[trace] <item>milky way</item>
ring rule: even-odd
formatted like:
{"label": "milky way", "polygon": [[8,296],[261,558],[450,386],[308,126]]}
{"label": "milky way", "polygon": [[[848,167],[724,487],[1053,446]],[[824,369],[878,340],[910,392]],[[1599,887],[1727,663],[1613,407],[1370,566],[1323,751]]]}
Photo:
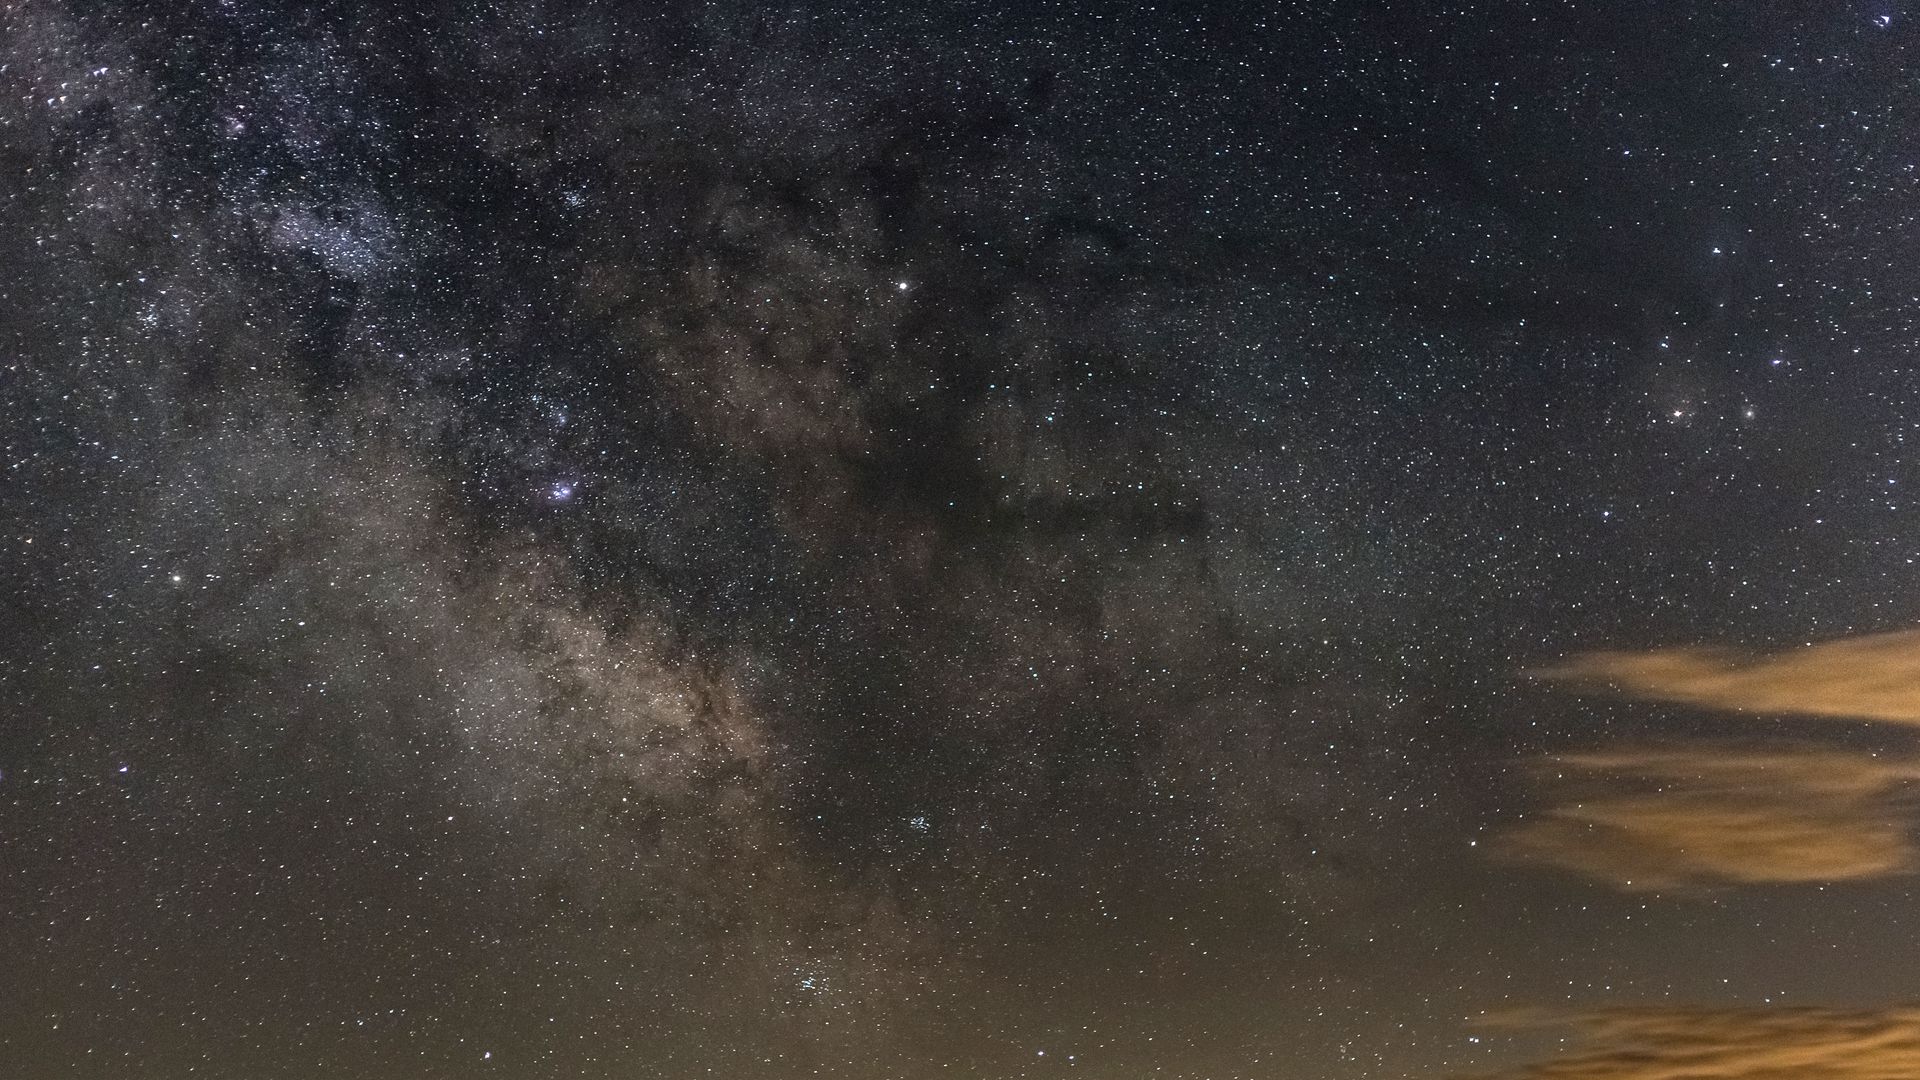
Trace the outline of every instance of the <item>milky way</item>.
{"label": "milky way", "polygon": [[1915,687],[1914,242],[1913,36],[1901,11],[1855,5],[1518,4],[1444,14],[1393,5],[1067,10],[1045,5],[101,3],[0,4],[0,542],[0,1073],[38,1077],[1656,1077],[1671,1054],[1719,1077],[1816,1062],[1837,1076],[1913,1076]]}

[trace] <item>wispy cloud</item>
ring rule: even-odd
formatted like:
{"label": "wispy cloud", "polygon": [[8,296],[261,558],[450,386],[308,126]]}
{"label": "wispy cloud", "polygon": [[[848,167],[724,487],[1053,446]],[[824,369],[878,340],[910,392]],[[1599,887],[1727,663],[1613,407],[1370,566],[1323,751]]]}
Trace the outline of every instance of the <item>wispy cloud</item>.
{"label": "wispy cloud", "polygon": [[1664,648],[1641,652],[1617,651],[1589,653],[1538,673],[1546,677],[1607,684],[1634,696],[1726,709],[1813,715],[1920,725],[1920,631],[1901,631],[1842,639],[1755,656],[1714,648]]}
{"label": "wispy cloud", "polygon": [[1494,1017],[1491,1024],[1506,1027],[1572,1027],[1578,1036],[1571,1050],[1550,1058],[1496,1074],[1487,1080],[1909,1080],[1920,1075],[1920,1006],[1906,1005],[1872,1009],[1649,1007],[1566,1013],[1520,1013]]}
{"label": "wispy cloud", "polygon": [[1920,759],[1816,748],[1733,749],[1701,744],[1630,748],[1550,758],[1536,767],[1551,804],[1539,817],[1507,833],[1500,850],[1511,857],[1553,865],[1630,890],[1660,890],[1709,885],[1860,880],[1904,873],[1916,865],[1916,850],[1900,801],[1908,782],[1920,779]]}

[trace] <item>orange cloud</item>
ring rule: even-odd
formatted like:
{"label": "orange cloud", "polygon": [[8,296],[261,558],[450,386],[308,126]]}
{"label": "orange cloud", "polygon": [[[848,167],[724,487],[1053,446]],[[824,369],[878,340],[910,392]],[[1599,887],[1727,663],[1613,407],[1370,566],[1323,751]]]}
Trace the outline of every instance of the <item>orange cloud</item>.
{"label": "orange cloud", "polygon": [[1568,1053],[1489,1076],[1486,1080],[1913,1080],[1920,1077],[1920,1006],[1903,1005],[1871,1009],[1650,1007],[1611,1009],[1568,1014],[1513,1014],[1492,1018],[1491,1025],[1505,1027],[1567,1026],[1575,1030],[1579,1039]]}
{"label": "orange cloud", "polygon": [[1707,885],[1847,881],[1905,873],[1919,862],[1900,802],[1908,782],[1920,778],[1920,759],[1883,757],[1846,751],[1806,748],[1732,750],[1700,745],[1627,749],[1555,757],[1536,768],[1552,799],[1542,816],[1507,833],[1500,851],[1510,857],[1556,866],[1630,890],[1663,890]]}
{"label": "orange cloud", "polygon": [[1641,652],[1612,651],[1587,654],[1539,673],[1547,677],[1607,684],[1634,696],[1716,708],[1851,718],[1920,725],[1920,631],[1901,631],[1842,639],[1756,656],[1710,648],[1667,648]]}

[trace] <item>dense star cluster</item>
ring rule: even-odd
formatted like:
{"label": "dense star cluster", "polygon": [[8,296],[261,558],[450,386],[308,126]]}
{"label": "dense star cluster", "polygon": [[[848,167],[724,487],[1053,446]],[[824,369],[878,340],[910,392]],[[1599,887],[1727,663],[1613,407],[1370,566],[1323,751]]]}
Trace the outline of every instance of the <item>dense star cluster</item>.
{"label": "dense star cluster", "polygon": [[49,1078],[1048,1078],[1920,1078],[1915,792],[1920,789],[1920,412],[1918,32],[1898,4],[1489,1],[1481,4],[617,3],[0,0],[0,1074]]}

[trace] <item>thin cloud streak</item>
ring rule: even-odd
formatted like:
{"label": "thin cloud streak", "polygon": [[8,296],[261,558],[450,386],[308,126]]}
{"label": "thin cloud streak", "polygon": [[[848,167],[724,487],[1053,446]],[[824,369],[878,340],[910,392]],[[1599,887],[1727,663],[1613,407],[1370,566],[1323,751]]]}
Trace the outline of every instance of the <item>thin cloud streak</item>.
{"label": "thin cloud streak", "polygon": [[1620,749],[1550,758],[1535,767],[1551,801],[1541,816],[1507,833],[1499,849],[1506,857],[1554,866],[1631,891],[1655,891],[1737,884],[1837,882],[1881,878],[1909,872],[1920,862],[1902,804],[1908,783],[1920,778],[1920,760],[1814,748],[1728,749],[1704,744]]}
{"label": "thin cloud streak", "polygon": [[1920,629],[1846,638],[1755,656],[1719,648],[1678,647],[1641,651],[1605,651],[1586,654],[1538,672],[1542,677],[1610,686],[1632,696],[1723,709],[1878,721],[1920,726]]}
{"label": "thin cloud streak", "polygon": [[1558,1056],[1486,1076],[1485,1080],[1894,1080],[1920,1078],[1920,1005],[1898,1005],[1867,1009],[1776,1008],[1638,1007],[1570,1013],[1526,1012],[1493,1016],[1487,1025],[1500,1028],[1569,1027],[1577,1034],[1572,1049]]}

